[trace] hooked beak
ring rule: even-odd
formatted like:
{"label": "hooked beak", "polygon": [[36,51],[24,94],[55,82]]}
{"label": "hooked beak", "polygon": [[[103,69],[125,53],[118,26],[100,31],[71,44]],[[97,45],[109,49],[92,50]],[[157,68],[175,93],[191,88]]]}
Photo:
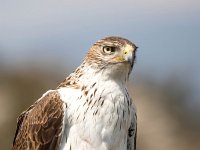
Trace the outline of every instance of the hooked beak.
{"label": "hooked beak", "polygon": [[133,56],[134,54],[134,50],[132,46],[128,45],[127,45],[122,52],[120,56],[114,57],[113,60],[117,62],[128,62],[131,66],[132,68],[134,60]]}
{"label": "hooked beak", "polygon": [[123,54],[124,52],[124,59],[125,61],[130,63],[132,67],[133,63],[133,49],[127,49],[129,48],[125,49],[124,48]]}

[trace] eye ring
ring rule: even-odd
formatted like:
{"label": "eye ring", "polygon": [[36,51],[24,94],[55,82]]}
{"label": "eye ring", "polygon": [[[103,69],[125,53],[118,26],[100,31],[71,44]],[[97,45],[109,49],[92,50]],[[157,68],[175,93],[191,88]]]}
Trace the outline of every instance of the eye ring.
{"label": "eye ring", "polygon": [[113,54],[116,50],[116,48],[114,47],[108,46],[104,46],[103,48],[103,52],[107,54]]}

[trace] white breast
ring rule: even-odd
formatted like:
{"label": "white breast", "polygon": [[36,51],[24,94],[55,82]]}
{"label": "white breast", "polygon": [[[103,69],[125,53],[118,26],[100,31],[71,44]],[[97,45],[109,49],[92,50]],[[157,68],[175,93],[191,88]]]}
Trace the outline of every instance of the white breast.
{"label": "white breast", "polygon": [[[90,90],[88,91],[87,95],[83,95],[83,93],[81,90],[77,89],[62,88],[58,90],[61,96],[62,100],[66,103],[67,107],[65,113],[65,129],[62,142],[62,149],[69,150],[67,149],[78,150],[88,149],[103,150],[118,150],[123,150],[127,148],[127,141],[128,129],[130,126],[131,119],[130,106],[130,98],[125,96],[126,91],[119,86],[113,82],[107,82],[106,85],[98,84]],[[105,89],[102,87],[110,87],[110,89]],[[95,93],[93,92],[97,89]]]}

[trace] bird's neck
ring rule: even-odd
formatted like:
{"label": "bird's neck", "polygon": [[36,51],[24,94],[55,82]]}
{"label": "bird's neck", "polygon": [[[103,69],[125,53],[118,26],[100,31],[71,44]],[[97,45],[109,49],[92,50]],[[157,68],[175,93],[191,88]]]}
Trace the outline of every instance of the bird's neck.
{"label": "bird's neck", "polygon": [[84,86],[90,86],[95,83],[97,82],[100,83],[105,83],[107,82],[114,83],[126,86],[128,78],[128,70],[127,72],[124,68],[119,71],[115,74],[114,74],[112,69],[107,67],[103,68],[97,68],[87,64],[87,63],[84,62],[72,73],[60,84],[58,88],[61,87],[68,87],[81,88]]}

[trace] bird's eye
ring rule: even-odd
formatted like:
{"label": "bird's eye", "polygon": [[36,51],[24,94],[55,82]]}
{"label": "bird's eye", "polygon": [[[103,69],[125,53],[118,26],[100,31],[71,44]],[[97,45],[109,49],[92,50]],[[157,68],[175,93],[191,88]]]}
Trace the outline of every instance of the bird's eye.
{"label": "bird's eye", "polygon": [[107,46],[103,47],[103,52],[107,54],[113,54],[116,50],[116,48],[114,47]]}

